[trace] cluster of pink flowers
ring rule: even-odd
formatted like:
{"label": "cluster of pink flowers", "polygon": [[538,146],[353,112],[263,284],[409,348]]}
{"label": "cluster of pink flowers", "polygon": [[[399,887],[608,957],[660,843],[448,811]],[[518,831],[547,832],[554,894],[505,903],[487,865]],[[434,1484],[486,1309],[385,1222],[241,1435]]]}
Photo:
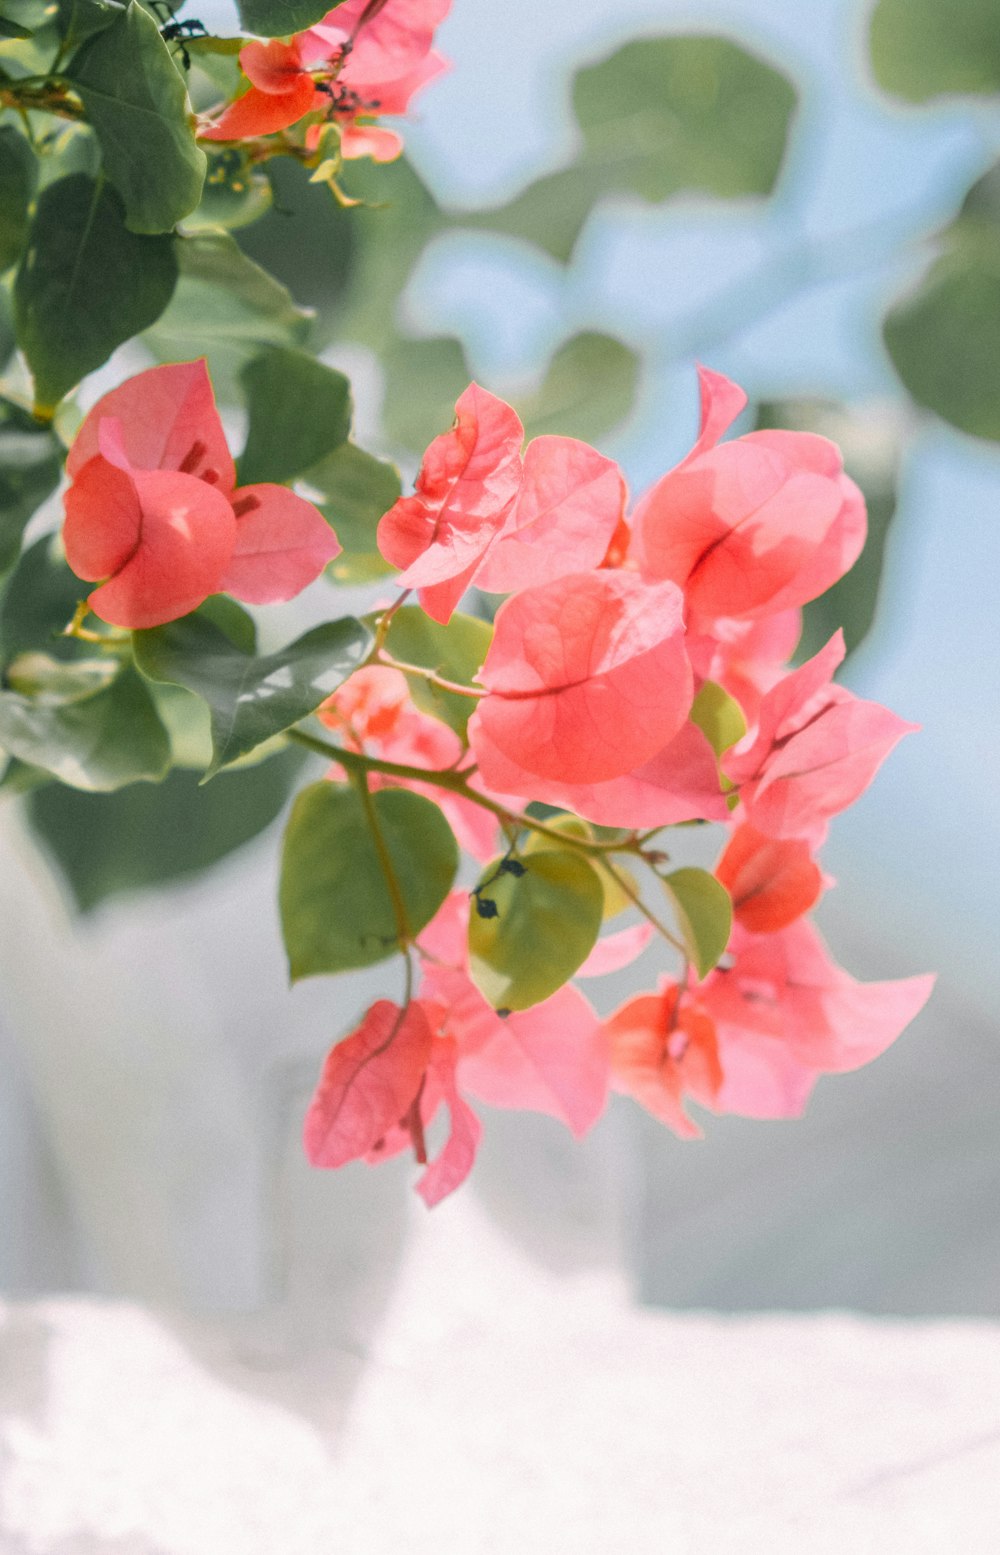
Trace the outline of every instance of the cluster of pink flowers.
{"label": "cluster of pink flowers", "polygon": [[434,33],[449,11],[451,0],[343,0],[318,23],[286,41],[250,42],[240,51],[240,63],[249,88],[199,132],[203,140],[230,142],[264,136],[292,127],[307,116],[321,114],[307,129],[306,146],[315,149],[324,123],[336,123],[340,130],[340,154],[347,159],[368,156],[386,162],[399,156],[404,146],[398,133],[369,122],[376,117],[406,115],[415,94],[448,67],[445,59],[432,48]]}
{"label": "cluster of pink flowers", "polygon": [[[699,1133],[684,1104],[766,1118],[800,1114],[818,1074],[855,1068],[882,1053],[929,997],[931,977],[861,985],[833,963],[807,916],[829,884],[816,859],[831,819],[858,798],[910,724],[833,682],[845,649],[839,632],[808,662],[790,669],[804,605],[844,575],[865,543],[865,506],[834,445],[812,434],[766,431],[720,441],[746,402],[742,390],[702,369],[702,430],[693,450],[629,510],[626,483],[617,464],[575,438],[539,436],[522,453],[523,429],[514,409],[473,383],[458,400],[455,424],[428,448],[412,495],[399,500],[378,524],[378,547],[444,631],[468,587],[504,595],[475,686],[459,687],[477,702],[465,735],[413,703],[405,672],[381,647],[319,709],[344,754],[376,761],[367,782],[407,786],[438,803],[464,851],[487,864],[529,824],[523,806],[537,801],[606,829],[643,857],[639,833],[689,822],[718,822],[727,834],[714,877],[731,902],[733,928],[725,954],[701,978],[690,965],[602,1020],[573,981],[527,1008],[498,1012],[480,992],[469,957],[469,893],[452,893],[410,950],[420,978],[404,1007],[381,999],[329,1056],[305,1123],[306,1151],[317,1166],[380,1160],[410,1145],[426,1164],[428,1130],[443,1104],[451,1127],[417,1187],[430,1204],[454,1189],[471,1169],[481,1126],[467,1099],[549,1113],[580,1135],[602,1114],[611,1088],[628,1093],[682,1136]],[[97,585],[87,602],[101,619],[122,629],[153,627],[188,613],[220,589],[254,604],[290,599],[315,578],[341,547],[320,512],[284,485],[239,486],[203,361],[151,368],[103,397],[85,419],[69,455],[64,540],[69,565]],[[573,976],[585,980],[624,968],[646,952],[661,925],[648,920],[601,936]],[[705,695],[727,710],[726,738],[702,716]],[[515,877],[529,867],[508,851],[504,864]]]}
{"label": "cluster of pink flowers", "polygon": [[[602,1114],[610,1088],[628,1093],[682,1136],[699,1133],[683,1103],[757,1117],[797,1116],[819,1073],[853,1069],[883,1052],[930,996],[931,977],[861,985],[833,963],[807,915],[827,884],[815,858],[832,818],[859,797],[897,741],[914,726],[832,682],[845,649],[839,632],[811,661],[789,670],[804,604],[826,590],[855,562],[866,537],[865,503],[829,440],[806,433],[761,432],[719,441],[746,403],[742,391],[720,375],[701,370],[702,428],[694,449],[627,512],[626,482],[615,463],[571,437],[538,437],[522,453],[523,429],[513,409],[474,384],[458,400],[455,426],[429,446],[412,496],[401,499],[379,524],[379,547],[434,621],[446,624],[467,587],[510,595],[496,613],[494,637],[477,679],[484,690],[469,724],[469,769],[484,792],[505,804],[539,800],[606,827],[637,830],[697,820],[721,822],[728,838],[715,873],[732,898],[734,927],[725,957],[700,981],[693,968],[628,1001],[606,1021],[571,982],[534,1007],[505,1015],[490,1007],[471,976],[467,943],[468,895],[454,893],[418,940],[421,983],[405,1008],[381,1000],[330,1054],[305,1124],[306,1151],[317,1166],[380,1160],[410,1145],[427,1162],[426,1130],[443,1103],[451,1130],[417,1186],[431,1204],[460,1184],[471,1167],[481,1127],[466,1098],[550,1113],[580,1135]],[[465,750],[456,734],[408,703],[402,678],[368,667],[331,698],[324,715],[353,748],[402,763],[461,766]],[[691,712],[708,681],[739,704],[748,732],[719,753]],[[648,922],[601,938],[576,975],[584,978],[619,969],[646,951],[654,930]],[[449,818],[477,858],[497,851],[491,819],[459,814],[453,800]]]}

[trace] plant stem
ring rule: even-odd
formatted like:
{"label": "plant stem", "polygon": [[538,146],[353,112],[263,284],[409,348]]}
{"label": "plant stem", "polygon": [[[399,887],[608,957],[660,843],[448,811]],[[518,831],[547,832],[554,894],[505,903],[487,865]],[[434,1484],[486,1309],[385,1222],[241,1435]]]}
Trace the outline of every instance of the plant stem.
{"label": "plant stem", "polygon": [[383,649],[378,649],[375,658],[376,663],[399,670],[405,675],[421,678],[430,685],[442,691],[478,700],[485,695],[484,691],[448,680],[426,667],[410,664],[395,658]]}
{"label": "plant stem", "polygon": [[528,816],[514,812],[469,786],[467,770],[428,769],[397,763],[347,750],[293,727],[285,732],[287,738],[302,746],[339,763],[350,773],[376,772],[405,781],[427,783],[454,793],[491,812],[505,825],[528,829],[548,838],[561,847],[568,847],[589,855],[605,856],[614,852],[639,853],[638,845],[632,842],[614,843],[573,837]]}
{"label": "plant stem", "polygon": [[630,899],[638,910],[666,941],[682,954],[687,965],[687,951],[682,941],[678,939],[646,905],[638,891],[634,890],[629,880],[615,869],[610,860],[604,859],[603,866],[612,877],[626,896]]}

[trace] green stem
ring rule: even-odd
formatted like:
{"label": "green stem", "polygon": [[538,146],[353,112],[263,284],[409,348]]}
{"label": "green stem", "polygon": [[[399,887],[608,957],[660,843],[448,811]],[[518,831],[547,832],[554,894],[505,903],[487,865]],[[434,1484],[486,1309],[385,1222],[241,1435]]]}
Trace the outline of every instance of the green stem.
{"label": "green stem", "polygon": [[614,852],[636,853],[639,849],[632,843],[614,843],[576,838],[523,814],[514,812],[470,787],[467,781],[467,772],[452,769],[432,770],[398,763],[346,750],[297,728],[287,730],[285,737],[302,746],[341,764],[350,774],[376,772],[405,781],[428,783],[454,793],[491,812],[505,825],[528,829],[548,838],[561,847],[568,847],[589,855],[605,856]]}
{"label": "green stem", "polygon": [[445,692],[478,700],[485,695],[484,691],[448,680],[426,667],[410,664],[395,658],[383,649],[377,649],[374,662],[398,670],[407,676],[420,678],[435,688]]}
{"label": "green stem", "polygon": [[603,860],[603,866],[638,910],[653,926],[662,937],[684,957],[685,967],[687,963],[687,951],[682,941],[677,938],[643,901],[640,893],[633,888],[630,881],[616,870],[610,860]]}

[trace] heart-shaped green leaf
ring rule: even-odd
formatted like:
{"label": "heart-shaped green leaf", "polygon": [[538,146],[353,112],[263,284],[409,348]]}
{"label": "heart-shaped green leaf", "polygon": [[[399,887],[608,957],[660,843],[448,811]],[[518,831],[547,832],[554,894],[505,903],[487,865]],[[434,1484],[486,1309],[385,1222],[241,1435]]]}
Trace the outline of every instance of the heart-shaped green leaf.
{"label": "heart-shaped green leaf", "polygon": [[[285,836],[280,891],[282,925],[292,980],[366,966],[387,958],[401,947],[396,912],[362,798],[354,787],[321,781],[301,791],[296,800]],[[458,849],[442,811],[425,797],[403,790],[383,789],[369,796],[405,912],[408,933],[416,934],[431,920],[450,890],[458,865]]]}
{"label": "heart-shaped green leaf", "polygon": [[676,909],[681,932],[690,958],[696,968],[700,979],[705,978],[722,956],[728,943],[732,925],[732,903],[727,891],[713,875],[700,868],[686,867],[672,872],[663,879]]}
{"label": "heart-shaped green leaf", "polygon": [[604,910],[604,892],[599,877],[585,857],[567,850],[554,849],[526,854],[522,860],[498,860],[488,867],[473,894],[469,925],[470,971],[485,998],[497,1009],[523,1010],[546,999],[566,983],[592,950],[599,932]]}

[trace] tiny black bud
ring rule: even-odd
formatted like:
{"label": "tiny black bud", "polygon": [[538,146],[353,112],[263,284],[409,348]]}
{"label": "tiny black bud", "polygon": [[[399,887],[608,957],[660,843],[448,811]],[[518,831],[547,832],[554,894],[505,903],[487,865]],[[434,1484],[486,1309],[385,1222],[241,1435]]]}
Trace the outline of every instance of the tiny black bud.
{"label": "tiny black bud", "polygon": [[495,1011],[498,1017],[505,1019],[509,1017],[512,1012],[510,1008],[502,1007]]}
{"label": "tiny black bud", "polygon": [[498,909],[496,903],[491,899],[475,895],[476,910],[479,916],[484,919],[490,919],[498,917]]}
{"label": "tiny black bud", "polygon": [[518,860],[513,858],[505,858],[501,863],[499,867],[501,872],[505,872],[520,878],[526,873],[526,866]]}

